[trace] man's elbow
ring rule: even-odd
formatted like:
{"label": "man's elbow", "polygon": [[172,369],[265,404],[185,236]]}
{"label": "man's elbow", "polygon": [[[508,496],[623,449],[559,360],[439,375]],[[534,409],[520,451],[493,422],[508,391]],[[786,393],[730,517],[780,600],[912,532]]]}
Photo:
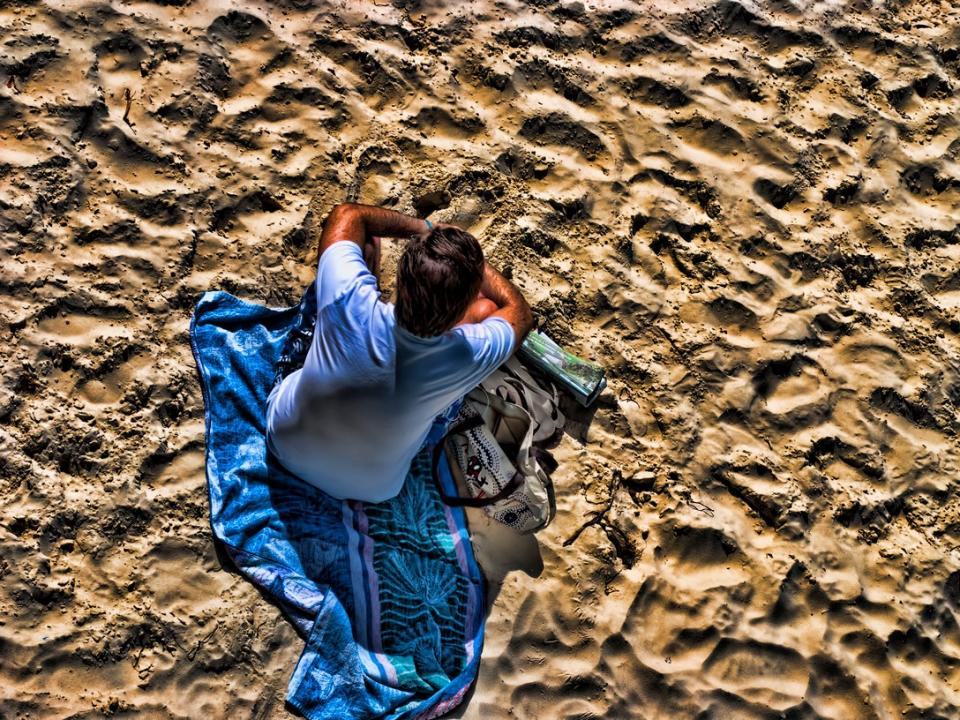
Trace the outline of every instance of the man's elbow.
{"label": "man's elbow", "polygon": [[345,213],[350,212],[355,212],[359,206],[357,204],[349,202],[342,202],[334,205],[331,212]]}
{"label": "man's elbow", "polygon": [[325,227],[343,222],[356,214],[357,210],[356,205],[349,203],[337,203],[328,214],[324,222]]}

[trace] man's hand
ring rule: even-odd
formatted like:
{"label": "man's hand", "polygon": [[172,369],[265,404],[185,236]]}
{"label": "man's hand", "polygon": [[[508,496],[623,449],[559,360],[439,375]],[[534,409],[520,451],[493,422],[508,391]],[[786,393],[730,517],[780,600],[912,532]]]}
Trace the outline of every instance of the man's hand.
{"label": "man's hand", "polygon": [[484,263],[484,274],[480,289],[480,293],[484,298],[499,308],[488,317],[500,317],[506,320],[514,330],[516,338],[515,350],[519,347],[533,326],[533,315],[530,307],[519,290],[499,272],[487,263]]}

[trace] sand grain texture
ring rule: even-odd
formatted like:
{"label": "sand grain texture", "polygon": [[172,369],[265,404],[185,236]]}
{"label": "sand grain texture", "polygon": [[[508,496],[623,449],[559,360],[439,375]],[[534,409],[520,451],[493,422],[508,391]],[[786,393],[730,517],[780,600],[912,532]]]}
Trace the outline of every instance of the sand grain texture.
{"label": "sand grain texture", "polygon": [[957,718],[960,713],[960,447],[960,13],[952,2],[742,1],[419,3],[250,2],[241,11],[207,0],[0,3],[0,368],[0,717],[287,718],[282,695],[302,643],[287,622],[242,579],[222,569],[210,540],[203,466],[203,411],[187,337],[190,310],[203,290],[221,289],[273,306],[292,303],[313,274],[312,217],[344,199],[372,203],[459,223],[479,236],[490,258],[512,274],[555,339],[606,366],[611,386],[591,412],[576,414],[558,452],[559,519],[516,559],[492,552],[496,565],[539,571],[498,573],[478,689],[457,715],[468,718],[807,719]]}

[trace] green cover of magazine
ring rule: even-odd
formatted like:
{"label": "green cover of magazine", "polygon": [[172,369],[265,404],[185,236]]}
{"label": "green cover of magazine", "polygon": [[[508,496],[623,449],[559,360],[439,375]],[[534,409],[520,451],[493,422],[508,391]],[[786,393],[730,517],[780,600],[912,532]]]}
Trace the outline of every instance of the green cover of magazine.
{"label": "green cover of magazine", "polygon": [[578,357],[560,347],[547,335],[534,329],[528,335],[522,344],[519,352],[521,359],[540,371],[571,393],[582,406],[591,405],[606,385],[603,369],[598,365]]}

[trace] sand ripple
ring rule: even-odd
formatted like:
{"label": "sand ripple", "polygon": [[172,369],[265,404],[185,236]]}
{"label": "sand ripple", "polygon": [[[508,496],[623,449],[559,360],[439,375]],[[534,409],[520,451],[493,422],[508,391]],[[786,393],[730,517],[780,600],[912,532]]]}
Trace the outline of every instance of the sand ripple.
{"label": "sand ripple", "polygon": [[0,3],[0,202],[2,382],[0,393],[0,714],[4,717],[285,717],[282,695],[301,642],[275,609],[221,565],[210,542],[204,485],[202,404],[186,339],[189,311],[201,291],[219,287],[271,305],[290,303],[311,276],[314,222],[331,204],[348,198],[428,214],[469,227],[526,291],[551,335],[609,368],[610,388],[592,413],[576,415],[560,447],[559,518],[541,539],[542,574],[497,576],[479,688],[460,716],[475,718],[954,718],[960,714],[958,411],[960,404],[960,16],[952,3],[825,0],[450,3],[406,1],[337,5],[301,0],[244,4],[242,12],[212,1],[69,2]]}

